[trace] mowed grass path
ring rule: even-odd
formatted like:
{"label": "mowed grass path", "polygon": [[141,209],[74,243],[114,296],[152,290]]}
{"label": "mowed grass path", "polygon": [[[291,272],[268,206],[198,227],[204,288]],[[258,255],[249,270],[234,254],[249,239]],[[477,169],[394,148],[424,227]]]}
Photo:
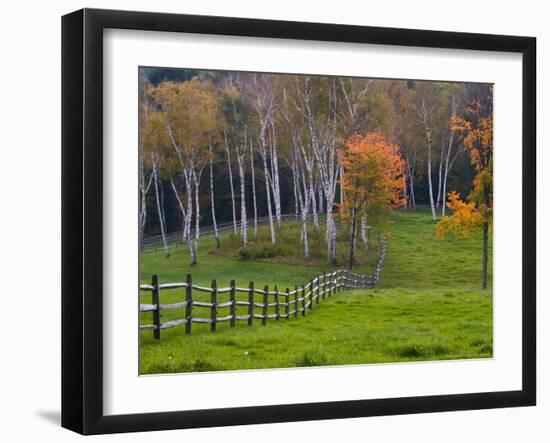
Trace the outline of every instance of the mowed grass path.
{"label": "mowed grass path", "polygon": [[[140,369],[143,374],[315,366],[492,357],[492,290],[481,291],[481,239],[478,235],[466,240],[440,240],[435,237],[435,228],[428,214],[423,212],[400,212],[392,215],[392,223],[388,225],[390,245],[378,289],[340,292],[318,305],[304,317],[268,321],[268,326],[262,326],[259,321],[251,328],[239,321],[236,328],[229,328],[227,323],[220,324],[216,333],[209,332],[208,325],[193,324],[193,335],[186,336],[182,326],[162,331],[161,341],[153,340],[151,330],[140,334]],[[237,280],[237,285],[246,287],[251,279],[259,286],[277,284],[280,290],[306,282],[319,273],[330,269],[322,260],[300,265],[287,258],[243,260],[236,254],[216,254],[214,241],[204,239],[200,246],[199,265],[188,267],[188,253],[180,247],[172,247],[170,258],[164,258],[162,251],[145,251],[141,258],[141,281],[148,284],[153,273],[158,273],[161,282],[183,281],[188,272],[192,273],[195,283],[207,286],[214,277],[220,286],[226,286],[233,277]],[[161,303],[171,303],[183,300],[183,290],[161,291]],[[376,260],[374,249],[367,263],[357,265],[357,272],[370,271]],[[163,311],[162,321],[182,317],[182,311]],[[194,316],[209,317],[208,309],[194,308]],[[143,324],[151,323],[151,313],[145,313],[140,317]],[[150,303],[150,294],[144,293],[141,298],[143,303]],[[208,301],[208,294],[203,294],[203,299]],[[225,310],[220,310],[219,316],[225,315]],[[219,300],[225,302],[225,294]]]}

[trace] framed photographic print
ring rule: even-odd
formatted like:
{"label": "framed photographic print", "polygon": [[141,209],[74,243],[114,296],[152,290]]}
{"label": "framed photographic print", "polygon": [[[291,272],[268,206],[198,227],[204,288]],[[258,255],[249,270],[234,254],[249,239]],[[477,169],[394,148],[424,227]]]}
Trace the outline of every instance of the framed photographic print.
{"label": "framed photographic print", "polygon": [[62,426],[84,434],[92,434],[534,405],[536,400],[535,285],[535,58],[535,38],[231,18],[85,9],[62,17],[62,159],[63,163]]}

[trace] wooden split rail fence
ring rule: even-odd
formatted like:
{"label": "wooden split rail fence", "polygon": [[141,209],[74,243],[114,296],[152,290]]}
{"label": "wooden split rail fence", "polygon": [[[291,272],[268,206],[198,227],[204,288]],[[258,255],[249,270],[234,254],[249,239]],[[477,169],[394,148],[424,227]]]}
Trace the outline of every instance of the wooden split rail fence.
{"label": "wooden split rail fence", "polygon": [[[141,242],[142,249],[158,249],[162,248],[163,244],[162,236],[160,235],[145,237]],[[240,232],[242,224],[243,223],[239,220],[234,223],[233,222],[217,223],[217,234],[230,233],[234,231]],[[168,245],[172,244],[181,243],[183,234],[181,230],[164,235]],[[215,233],[213,225],[209,225],[200,227],[200,236],[203,238],[214,237]],[[296,214],[283,214],[281,217],[281,221],[290,221],[297,220]],[[258,226],[261,226],[269,223],[269,217],[259,217],[256,221]],[[248,229],[254,229],[254,219],[247,219],[247,225]],[[321,214],[319,217],[322,218]]]}
{"label": "wooden split rail fence", "polygon": [[[145,250],[152,249],[161,249],[163,246],[163,240],[161,235],[154,235],[142,239],[141,244],[141,248]],[[243,223],[239,220],[234,223],[230,222],[221,223],[217,224],[217,229],[218,235],[234,232],[240,232],[242,224]],[[176,231],[165,235],[166,245],[174,245],[182,242],[182,231]],[[200,227],[200,238],[210,238],[215,236],[215,231],[213,225],[209,225]],[[296,221],[302,223],[296,214],[281,214],[281,221]],[[267,217],[259,217],[256,221],[258,227],[269,224],[269,218]],[[248,229],[254,229],[254,219],[248,219],[247,224]],[[324,224],[325,214],[318,214],[319,222]],[[370,238],[371,227],[366,226],[367,234]],[[312,220],[312,216],[308,214],[308,219]],[[335,223],[339,223],[338,219],[334,219]]]}
{"label": "wooden split rail fence", "polygon": [[[152,330],[155,339],[161,339],[161,330],[183,325],[187,334],[191,334],[193,323],[208,323],[212,332],[216,331],[219,323],[229,322],[230,327],[235,327],[237,321],[246,321],[250,327],[258,320],[263,326],[270,320],[288,319],[292,317],[305,316],[315,305],[341,291],[364,288],[374,288],[380,277],[387,249],[387,243],[385,238],[381,245],[379,260],[373,274],[360,274],[343,269],[319,275],[303,285],[281,291],[276,286],[270,291],[267,284],[263,289],[256,288],[254,282],[250,282],[248,288],[237,286],[235,280],[231,280],[229,287],[218,287],[217,280],[212,280],[211,287],[198,286],[192,282],[192,274],[187,274],[186,282],[161,284],[157,275],[153,275],[151,285],[140,285],[140,290],[152,292],[152,304],[140,304],[140,312],[152,312],[153,324],[139,326],[141,330]],[[160,304],[160,291],[169,289],[184,289],[184,300],[178,303]],[[161,311],[181,309],[183,318],[161,323]],[[193,312],[194,307],[207,308],[211,311],[209,317],[194,317]],[[195,292],[211,294],[209,302],[194,299]],[[238,306],[246,307],[246,315],[237,315]],[[219,316],[219,309],[229,309],[228,315]],[[228,301],[220,302],[220,295],[229,294]],[[246,294],[246,300],[239,300],[238,294]],[[270,308],[273,313],[268,313]]]}

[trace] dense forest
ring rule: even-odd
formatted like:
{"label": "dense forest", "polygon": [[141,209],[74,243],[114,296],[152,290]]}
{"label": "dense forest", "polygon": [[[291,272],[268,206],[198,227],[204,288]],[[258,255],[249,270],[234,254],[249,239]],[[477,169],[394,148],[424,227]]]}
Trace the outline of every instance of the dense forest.
{"label": "dense forest", "polygon": [[[336,258],[336,220],[358,210],[348,205],[350,177],[359,180],[361,169],[354,171],[354,157],[349,155],[350,147],[356,147],[358,156],[367,141],[386,157],[369,156],[366,160],[379,164],[377,158],[389,158],[385,171],[392,167],[392,194],[387,205],[413,209],[421,205],[427,207],[434,222],[445,216],[449,194],[468,196],[475,185],[476,165],[454,121],[468,122],[473,111],[472,102],[492,113],[492,85],[485,84],[253,73],[154,68],[139,68],[140,237],[181,231],[182,240],[189,248],[192,263],[196,261],[201,227],[230,222],[244,247],[256,234],[258,217],[268,218],[272,243],[277,242],[277,229],[283,214],[295,214],[303,223],[301,238],[306,259],[308,229],[323,229],[326,236],[327,258]],[[363,210],[353,222],[363,237],[368,218],[384,212],[373,206],[371,211]],[[368,201],[376,201],[369,193]]]}

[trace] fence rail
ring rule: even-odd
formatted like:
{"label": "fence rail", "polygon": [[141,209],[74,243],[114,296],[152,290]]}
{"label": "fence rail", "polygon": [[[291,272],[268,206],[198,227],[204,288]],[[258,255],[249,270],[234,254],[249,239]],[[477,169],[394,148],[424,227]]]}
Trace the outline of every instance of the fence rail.
{"label": "fence rail", "polygon": [[[160,248],[163,244],[162,235],[154,235],[142,239],[141,244],[142,249]],[[238,233],[241,229],[242,222],[238,219],[235,224],[232,222],[217,223],[217,228],[218,234],[236,231]],[[165,235],[167,244],[171,244],[181,242],[183,239],[183,231],[177,231]],[[200,237],[213,237],[215,234],[214,226],[211,225],[200,227]],[[257,218],[257,225],[261,226],[269,223],[269,218],[266,216]],[[296,214],[283,214],[281,217],[281,221],[292,220],[296,220]],[[254,228],[254,219],[247,219],[247,226],[250,230]],[[274,223],[278,223],[274,217]]]}
{"label": "fence rail", "polygon": [[[218,280],[212,280],[210,288],[193,284],[192,275],[188,274],[185,282],[169,283],[161,284],[157,274],[152,276],[152,283],[139,285],[141,291],[151,292],[152,304],[140,304],[140,312],[152,312],[153,324],[140,325],[140,330],[152,330],[155,339],[161,339],[161,330],[184,325],[186,334],[191,334],[193,322],[210,324],[210,331],[215,332],[219,323],[229,322],[230,327],[235,327],[237,321],[246,321],[250,327],[259,319],[264,326],[271,319],[276,321],[293,317],[306,316],[308,311],[313,310],[313,306],[341,291],[363,288],[374,288],[379,281],[387,250],[387,241],[384,237],[381,243],[380,255],[375,270],[372,274],[359,274],[345,269],[341,269],[319,275],[302,285],[280,291],[276,285],[270,291],[268,284],[261,289],[256,287],[252,280],[247,288],[238,286],[233,279],[228,287],[218,287]],[[161,290],[184,288],[183,301],[164,305],[160,303]],[[183,310],[183,318],[161,322],[161,311],[175,309]],[[209,316],[195,317],[192,312],[194,307],[210,309]],[[210,301],[195,300],[194,296],[197,292],[210,294]],[[229,301],[220,302],[219,294],[229,294]],[[247,307],[246,314],[237,314],[237,306]],[[220,316],[218,309],[228,309],[228,314]],[[246,300],[239,299],[237,294],[246,294]],[[273,313],[269,313],[269,308],[272,308]]]}
{"label": "fence rail", "polygon": [[[159,249],[163,247],[163,240],[161,235],[154,235],[146,237],[141,240],[141,249],[145,250],[152,249]],[[217,229],[218,235],[230,232],[241,232],[242,220],[237,220],[235,224],[232,222],[217,223]],[[183,242],[183,233],[181,230],[164,235],[168,246]],[[200,227],[200,238],[215,237],[215,230],[213,225],[209,225]],[[280,218],[281,222],[288,221],[294,221],[301,222],[301,219],[294,212],[289,214],[282,214]],[[262,217],[258,217],[256,221],[258,227],[269,224],[269,217],[266,216]],[[254,219],[252,218],[247,220],[247,229],[251,230],[254,229]],[[324,223],[325,219],[325,214],[318,214],[319,223]],[[313,216],[308,213],[308,222],[313,223]],[[367,232],[370,236],[370,226],[366,226]],[[272,222],[277,223],[275,215]],[[339,220],[335,219],[335,223],[338,224]]]}

